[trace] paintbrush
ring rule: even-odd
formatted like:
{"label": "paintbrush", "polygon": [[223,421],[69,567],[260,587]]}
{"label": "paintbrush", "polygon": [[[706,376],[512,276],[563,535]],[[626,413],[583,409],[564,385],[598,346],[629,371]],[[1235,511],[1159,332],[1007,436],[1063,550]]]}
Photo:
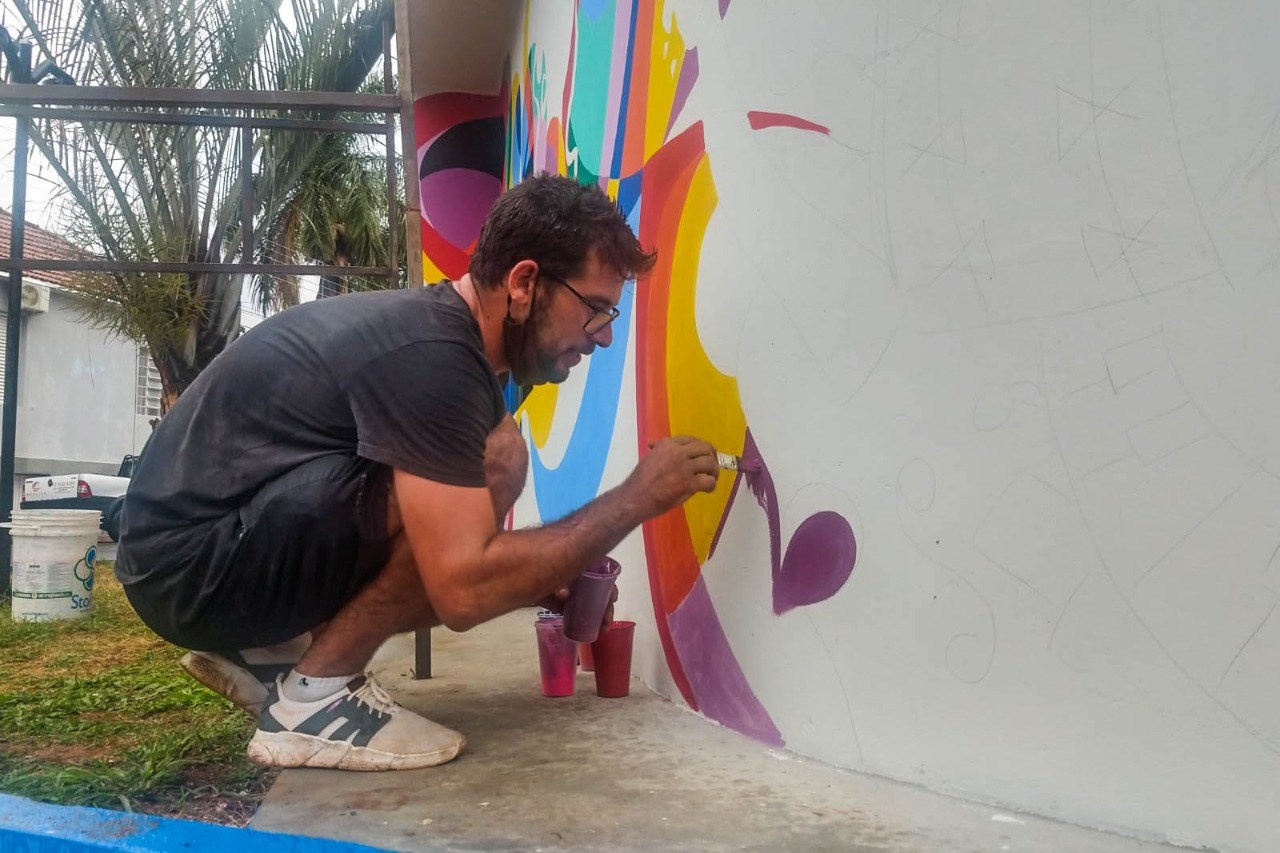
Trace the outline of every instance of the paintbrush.
{"label": "paintbrush", "polygon": [[742,473],[743,474],[752,474],[758,472],[761,466],[759,462],[754,460],[749,460],[730,454],[721,452],[717,452],[717,461],[720,468],[724,470]]}

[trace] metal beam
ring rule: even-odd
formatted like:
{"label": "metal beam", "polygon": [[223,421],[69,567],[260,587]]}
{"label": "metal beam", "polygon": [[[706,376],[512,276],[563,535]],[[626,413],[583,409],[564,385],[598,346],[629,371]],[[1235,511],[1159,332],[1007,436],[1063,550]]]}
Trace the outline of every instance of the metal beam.
{"label": "metal beam", "polygon": [[34,119],[93,122],[118,122],[140,124],[228,127],[237,128],[247,126],[257,129],[274,128],[309,131],[340,132],[367,134],[384,134],[385,123],[269,117],[250,117],[193,113],[161,113],[111,109],[71,108],[0,104],[0,116],[28,117]]}
{"label": "metal beam", "polygon": [[330,110],[389,113],[399,112],[399,97],[394,94],[274,90],[266,91],[218,89],[207,90],[172,88],[13,84],[0,84],[0,104],[57,104],[77,106],[109,106],[125,104],[138,107],[212,108],[258,110]]}
{"label": "metal beam", "polygon": [[134,262],[105,259],[87,260],[59,260],[0,258],[0,271],[39,270],[52,271],[146,273],[209,273],[287,275],[323,275],[373,277],[387,277],[390,273],[387,267],[365,267],[334,265],[235,263],[163,262]]}

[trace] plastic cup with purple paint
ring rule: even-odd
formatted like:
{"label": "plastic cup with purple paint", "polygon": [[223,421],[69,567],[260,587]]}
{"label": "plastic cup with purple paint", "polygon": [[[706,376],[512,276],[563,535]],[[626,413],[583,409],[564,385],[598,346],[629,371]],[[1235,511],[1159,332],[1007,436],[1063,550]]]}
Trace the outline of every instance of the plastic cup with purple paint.
{"label": "plastic cup with purple paint", "polygon": [[611,558],[604,557],[572,581],[570,585],[570,594],[564,605],[564,632],[566,637],[578,643],[592,643],[597,638],[621,568],[620,564]]}
{"label": "plastic cup with purple paint", "polygon": [[574,694],[577,666],[577,646],[564,636],[563,620],[559,615],[549,611],[540,611],[535,623],[541,672],[541,687],[543,695],[549,697],[562,697]]}

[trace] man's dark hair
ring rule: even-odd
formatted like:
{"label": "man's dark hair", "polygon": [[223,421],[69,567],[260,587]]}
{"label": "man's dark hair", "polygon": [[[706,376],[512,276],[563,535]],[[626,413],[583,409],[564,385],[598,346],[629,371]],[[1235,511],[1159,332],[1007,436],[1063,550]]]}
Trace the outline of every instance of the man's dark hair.
{"label": "man's dark hair", "polygon": [[469,264],[469,273],[480,286],[495,288],[517,262],[533,259],[548,278],[569,279],[580,274],[593,247],[598,251],[601,262],[629,280],[649,271],[656,261],[656,253],[644,250],[615,203],[597,185],[584,185],[572,179],[544,173],[528,178],[502,195],[487,216]]}

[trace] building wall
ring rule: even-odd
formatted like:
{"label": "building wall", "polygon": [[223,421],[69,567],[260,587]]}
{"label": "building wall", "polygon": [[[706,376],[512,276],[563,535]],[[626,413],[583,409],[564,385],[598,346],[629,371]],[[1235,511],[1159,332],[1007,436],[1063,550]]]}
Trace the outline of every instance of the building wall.
{"label": "building wall", "polygon": [[20,350],[19,409],[16,445],[18,479],[31,474],[80,472],[115,473],[124,455],[139,452],[150,433],[148,418],[136,414],[137,350],[135,343],[114,338],[81,322],[70,294],[53,289],[48,313],[24,313]]}
{"label": "building wall", "polygon": [[[583,0],[575,4],[500,3],[514,21],[500,46],[488,22],[473,47],[486,67],[507,69],[487,88],[453,82],[447,67],[415,75],[425,268],[460,276],[481,214],[501,188],[543,168],[601,183],[663,260],[650,278],[627,288],[613,348],[599,351],[562,386],[538,389],[518,414],[534,460],[516,523],[553,520],[623,479],[651,438],[691,431],[764,466],[751,483],[730,479],[622,543],[622,614],[639,622],[636,671],[657,690],[764,742],[851,768],[1088,825],[1229,850],[1274,850],[1280,789],[1280,520],[1280,345],[1272,332],[1280,238],[1272,201],[1277,183],[1280,11],[1261,3],[775,3]],[[430,26],[450,3],[423,4],[411,32],[415,51],[474,34]],[[489,147],[495,126],[504,134],[500,165]]]}

